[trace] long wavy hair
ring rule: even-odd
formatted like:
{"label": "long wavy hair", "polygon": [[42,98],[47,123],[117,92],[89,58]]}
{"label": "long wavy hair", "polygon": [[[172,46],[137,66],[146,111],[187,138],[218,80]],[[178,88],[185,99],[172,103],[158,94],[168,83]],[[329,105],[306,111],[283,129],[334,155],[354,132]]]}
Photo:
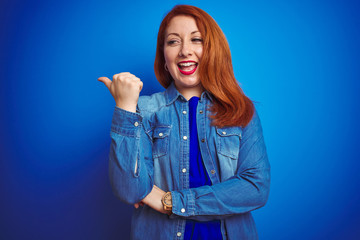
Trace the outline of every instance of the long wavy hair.
{"label": "long wavy hair", "polygon": [[172,83],[173,79],[169,72],[164,69],[165,61],[164,52],[165,32],[168,25],[173,17],[180,15],[190,16],[194,18],[203,39],[203,54],[198,68],[200,80],[203,88],[211,94],[213,98],[213,102],[209,109],[211,112],[211,124],[218,127],[233,126],[240,126],[245,127],[250,121],[254,113],[254,107],[253,103],[243,92],[234,76],[230,50],[227,40],[221,29],[212,17],[204,11],[194,6],[186,5],[176,5],[164,18],[160,26],[157,39],[157,47],[154,68],[157,79],[163,87],[167,88]]}

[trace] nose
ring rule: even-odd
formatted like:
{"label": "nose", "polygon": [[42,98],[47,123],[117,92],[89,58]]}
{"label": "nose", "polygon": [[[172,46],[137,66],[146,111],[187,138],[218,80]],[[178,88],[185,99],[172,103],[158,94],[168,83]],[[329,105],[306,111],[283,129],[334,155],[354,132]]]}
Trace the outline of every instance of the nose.
{"label": "nose", "polygon": [[190,44],[185,42],[183,43],[182,44],[181,48],[179,52],[179,56],[184,56],[184,57],[188,56],[192,54],[192,50]]}

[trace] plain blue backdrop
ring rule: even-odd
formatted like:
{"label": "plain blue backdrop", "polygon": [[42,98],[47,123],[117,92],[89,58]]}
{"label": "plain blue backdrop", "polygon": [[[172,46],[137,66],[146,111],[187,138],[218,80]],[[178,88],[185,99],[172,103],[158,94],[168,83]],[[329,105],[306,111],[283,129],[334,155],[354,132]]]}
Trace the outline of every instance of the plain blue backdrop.
{"label": "plain blue backdrop", "polygon": [[360,239],[360,233],[360,168],[359,140],[360,100],[360,34],[359,1],[319,0],[288,1],[284,0],[223,1],[102,1],[98,0],[48,1],[2,0],[0,4],[0,108],[1,112],[0,165],[0,239],[128,239],[132,207],[121,203],[112,193],[108,177],[108,156],[110,141],[110,127],[114,101],[105,86],[96,79],[101,76],[111,77],[116,73],[128,71],[141,78],[144,83],[142,94],[146,95],[163,90],[153,72],[157,32],[162,18],[175,4],[184,3],[197,6],[208,12],[218,23],[228,39],[232,53],[235,75],[247,95],[255,102],[262,121],[272,172],[271,194],[266,206],[253,212],[261,239],[287,240],[292,239]]}

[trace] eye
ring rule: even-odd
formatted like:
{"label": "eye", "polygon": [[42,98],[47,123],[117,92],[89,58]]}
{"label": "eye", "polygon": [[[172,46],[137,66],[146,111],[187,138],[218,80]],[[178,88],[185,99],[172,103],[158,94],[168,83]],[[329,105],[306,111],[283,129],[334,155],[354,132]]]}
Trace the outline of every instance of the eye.
{"label": "eye", "polygon": [[179,42],[177,41],[179,40],[171,40],[167,41],[167,44],[170,45],[174,45]]}
{"label": "eye", "polygon": [[203,42],[202,38],[193,38],[192,41],[195,42],[201,42],[199,43]]}

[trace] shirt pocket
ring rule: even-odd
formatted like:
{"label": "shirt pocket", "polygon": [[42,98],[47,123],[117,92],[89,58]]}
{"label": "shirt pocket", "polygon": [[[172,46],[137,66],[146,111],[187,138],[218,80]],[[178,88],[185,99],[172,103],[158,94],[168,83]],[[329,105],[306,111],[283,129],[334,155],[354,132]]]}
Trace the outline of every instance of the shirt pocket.
{"label": "shirt pocket", "polygon": [[168,152],[168,147],[170,135],[171,126],[158,126],[154,128],[152,137],[153,139],[153,145],[152,149],[153,155],[154,158],[158,158],[163,156],[167,154]]}
{"label": "shirt pocket", "polygon": [[237,160],[238,158],[240,146],[241,136],[242,138],[241,133],[242,131],[240,127],[230,127],[220,128],[216,127],[217,137],[217,143],[218,153],[230,158],[234,160]]}

